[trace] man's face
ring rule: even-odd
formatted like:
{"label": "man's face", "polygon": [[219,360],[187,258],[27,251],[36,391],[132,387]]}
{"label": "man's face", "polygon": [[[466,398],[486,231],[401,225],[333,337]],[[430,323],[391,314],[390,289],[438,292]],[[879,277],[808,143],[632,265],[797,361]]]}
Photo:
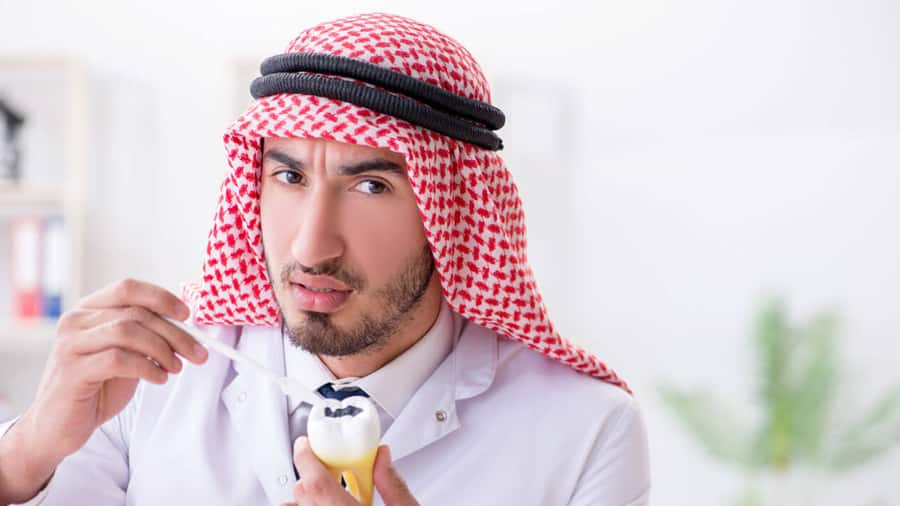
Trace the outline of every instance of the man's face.
{"label": "man's face", "polygon": [[264,142],[260,197],[262,238],[267,268],[282,315],[282,320],[294,343],[313,353],[335,356],[344,356],[383,348],[389,337],[400,329],[420,304],[434,274],[433,260],[425,238],[424,228],[407,175],[403,156],[390,151],[320,139],[266,138]]}

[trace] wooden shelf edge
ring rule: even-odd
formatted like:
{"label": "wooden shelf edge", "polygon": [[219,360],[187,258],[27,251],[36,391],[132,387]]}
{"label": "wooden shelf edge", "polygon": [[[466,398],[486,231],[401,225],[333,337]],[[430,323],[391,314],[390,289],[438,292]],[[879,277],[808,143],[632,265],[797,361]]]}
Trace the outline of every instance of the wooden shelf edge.
{"label": "wooden shelf edge", "polygon": [[61,206],[65,202],[64,192],[61,188],[45,187],[27,187],[8,186],[4,183],[0,183],[0,205],[48,205],[48,204]]}

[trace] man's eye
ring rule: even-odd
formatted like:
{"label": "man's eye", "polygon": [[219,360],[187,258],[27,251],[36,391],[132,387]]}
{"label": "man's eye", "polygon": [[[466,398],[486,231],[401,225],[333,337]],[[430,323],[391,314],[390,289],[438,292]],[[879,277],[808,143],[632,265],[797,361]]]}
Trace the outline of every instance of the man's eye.
{"label": "man's eye", "polygon": [[[272,175],[277,178],[284,183],[293,185],[302,182],[303,178],[301,174],[293,171],[281,171]],[[279,176],[286,176],[283,178]]]}
{"label": "man's eye", "polygon": [[366,180],[361,182],[357,186],[357,188],[366,193],[377,194],[385,193],[389,188],[383,183],[375,180]]}

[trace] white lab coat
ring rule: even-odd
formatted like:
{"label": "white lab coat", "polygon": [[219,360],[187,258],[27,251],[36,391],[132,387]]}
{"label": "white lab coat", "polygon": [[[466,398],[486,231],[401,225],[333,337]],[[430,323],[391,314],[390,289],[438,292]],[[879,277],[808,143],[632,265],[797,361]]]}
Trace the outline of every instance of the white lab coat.
{"label": "white lab coat", "polygon": [[[637,506],[648,504],[649,471],[646,435],[641,414],[634,399],[616,387],[584,375],[467,321],[454,349],[414,395],[384,435],[399,472],[422,505],[517,505]],[[244,371],[222,356],[212,352],[207,363],[197,366],[185,361],[185,368],[162,386],[143,382],[127,408],[96,431],[86,445],[60,465],[46,490],[38,498],[41,505],[274,505],[291,500],[294,479],[286,397],[252,371]],[[263,327],[210,326],[208,332],[253,357],[276,372],[284,373],[284,351],[280,334]],[[0,435],[9,427],[0,424]]]}

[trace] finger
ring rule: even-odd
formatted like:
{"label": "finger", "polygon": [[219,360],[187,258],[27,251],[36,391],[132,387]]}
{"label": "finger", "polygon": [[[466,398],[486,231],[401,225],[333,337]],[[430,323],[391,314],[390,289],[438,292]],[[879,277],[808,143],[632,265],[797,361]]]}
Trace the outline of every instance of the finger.
{"label": "finger", "polygon": [[102,289],[81,299],[76,306],[83,308],[104,308],[134,306],[142,306],[156,313],[183,321],[190,315],[190,309],[179,297],[164,288],[142,281],[127,278],[108,285]]}
{"label": "finger", "polygon": [[301,436],[294,443],[294,462],[300,476],[300,480],[295,487],[295,498],[299,503],[302,497],[313,497],[328,504],[342,500],[348,495],[346,492],[312,451],[307,437]]}
{"label": "finger", "polygon": [[204,362],[208,355],[207,350],[192,336],[158,315],[143,307],[133,306],[126,308],[118,308],[99,310],[93,310],[90,316],[79,316],[79,325],[85,325],[89,327],[97,327],[104,323],[119,320],[134,320],[153,333],[175,352],[198,364]]}
{"label": "finger", "polygon": [[330,478],[330,473],[313,452],[309,444],[307,436],[301,436],[296,439],[294,443],[294,463],[303,478],[322,476]]}
{"label": "finger", "polygon": [[154,332],[143,326],[140,322],[126,319],[120,319],[107,322],[97,327],[81,332],[77,339],[70,339],[68,352],[78,355],[92,355],[111,348],[119,348],[135,352],[142,356],[151,358],[168,371],[173,372],[179,372],[182,368],[182,364],[167,341]]}
{"label": "finger", "polygon": [[119,348],[112,348],[83,358],[86,366],[78,369],[84,371],[87,382],[103,382],[113,378],[120,378],[143,379],[156,384],[164,384],[168,378],[168,374],[163,370],[145,357],[137,353]]}
{"label": "finger", "polygon": [[418,504],[405,482],[392,464],[389,447],[386,445],[381,445],[378,450],[374,466],[374,479],[377,491],[386,505],[395,506],[413,506]]}

